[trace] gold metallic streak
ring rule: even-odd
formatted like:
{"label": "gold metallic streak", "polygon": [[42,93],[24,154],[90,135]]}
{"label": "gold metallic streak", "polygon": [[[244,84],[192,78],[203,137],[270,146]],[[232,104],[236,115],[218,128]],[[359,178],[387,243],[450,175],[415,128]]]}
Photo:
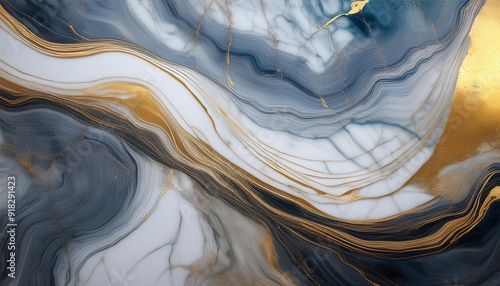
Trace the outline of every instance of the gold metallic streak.
{"label": "gold metallic streak", "polygon": [[491,192],[492,199],[493,198],[497,200],[500,199],[500,186],[498,186],[494,188]]}
{"label": "gold metallic streak", "polygon": [[19,163],[32,175],[36,177],[40,177],[39,176],[32,166],[25,160],[21,158],[20,160],[19,158]]}
{"label": "gold metallic streak", "polygon": [[173,179],[174,169],[171,168],[169,171],[167,179],[167,183],[162,190],[162,191],[156,200],[154,205],[152,209],[148,212],[142,220],[140,224],[141,224],[149,218],[152,213],[156,210],[160,200],[163,196],[168,190],[169,189],[175,188],[175,186],[172,181]]}
{"label": "gold metallic streak", "polygon": [[351,3],[351,10],[345,13],[342,13],[334,17],[327,22],[321,27],[311,34],[309,38],[311,38],[317,33],[328,26],[332,23],[339,18],[343,16],[347,16],[356,14],[360,13],[366,4],[368,4],[369,0],[363,0],[361,1],[355,1]]}
{"label": "gold metallic streak", "polygon": [[79,37],[80,37],[85,40],[89,41],[91,40],[81,35],[76,31],[72,25],[68,25],[69,29],[76,35]]}
{"label": "gold metallic streak", "polygon": [[193,48],[194,49],[196,48],[201,34],[201,29],[203,22],[204,19],[206,15],[210,9],[215,0],[211,0],[211,1],[207,7],[205,7],[204,11],[201,16],[198,22],[197,28],[195,34],[195,40]]}
{"label": "gold metallic streak", "polygon": [[323,107],[327,109],[328,107],[328,105],[326,101],[323,97],[320,97],[321,102],[323,106]]}
{"label": "gold metallic streak", "polygon": [[432,194],[459,199],[460,193],[455,191],[451,188],[439,188],[436,176],[444,168],[454,163],[463,161],[481,152],[481,148],[500,148],[500,37],[496,36],[496,31],[500,31],[500,0],[486,2],[476,19],[470,32],[471,42],[468,52],[460,69],[454,100],[451,109],[447,124],[432,156],[413,177],[408,183],[418,183],[430,190]]}
{"label": "gold metallic streak", "polygon": [[230,75],[230,51],[232,43],[233,36],[232,27],[233,24],[232,17],[229,0],[226,0],[224,4],[225,4],[227,10],[226,14],[228,22],[228,40],[226,56],[226,76],[229,83],[231,87],[234,87],[234,83]]}

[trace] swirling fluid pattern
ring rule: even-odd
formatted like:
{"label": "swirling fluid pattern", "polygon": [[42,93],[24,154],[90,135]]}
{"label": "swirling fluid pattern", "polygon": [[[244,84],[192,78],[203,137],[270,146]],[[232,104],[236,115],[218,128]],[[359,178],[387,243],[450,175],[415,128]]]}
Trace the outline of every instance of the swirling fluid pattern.
{"label": "swirling fluid pattern", "polygon": [[[1,242],[0,285],[484,285],[500,284],[500,203],[500,98],[500,41],[493,35],[500,26],[500,2],[487,0],[427,1],[271,1],[263,0],[142,1],[2,0],[0,6],[0,151]],[[16,254],[15,279],[8,261],[9,234],[7,179],[16,176]]]}

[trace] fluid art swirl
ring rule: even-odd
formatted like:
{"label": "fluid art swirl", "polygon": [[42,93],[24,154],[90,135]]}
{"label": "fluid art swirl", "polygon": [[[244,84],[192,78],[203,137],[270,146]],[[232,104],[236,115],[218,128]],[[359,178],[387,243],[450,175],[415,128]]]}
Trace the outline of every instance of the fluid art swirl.
{"label": "fluid art swirl", "polygon": [[500,4],[498,0],[413,1],[281,0],[0,0],[0,285],[500,285],[500,45]]}

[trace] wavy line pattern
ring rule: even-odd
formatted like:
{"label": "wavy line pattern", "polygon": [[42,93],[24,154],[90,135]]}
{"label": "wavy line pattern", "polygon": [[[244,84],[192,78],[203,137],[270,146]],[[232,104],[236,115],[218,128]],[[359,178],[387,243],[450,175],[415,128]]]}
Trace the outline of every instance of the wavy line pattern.
{"label": "wavy line pattern", "polygon": [[497,0],[423,1],[280,1],[254,0],[141,1],[0,0],[0,183],[6,187],[9,175],[17,178],[16,278],[9,277],[8,250],[7,189],[1,189],[0,285],[467,285],[471,284],[496,285],[500,280],[499,246],[500,142],[499,57],[495,52],[500,42],[484,36],[493,33],[500,11]]}

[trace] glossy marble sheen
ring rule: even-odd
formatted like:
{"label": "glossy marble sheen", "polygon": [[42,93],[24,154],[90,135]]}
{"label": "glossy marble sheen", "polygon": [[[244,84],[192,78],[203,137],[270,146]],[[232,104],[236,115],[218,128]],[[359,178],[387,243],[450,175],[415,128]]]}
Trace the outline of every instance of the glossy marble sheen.
{"label": "glossy marble sheen", "polygon": [[[500,285],[500,203],[500,39],[495,35],[500,27],[500,0],[419,1],[191,0],[126,0],[122,1],[30,0],[0,0],[0,238],[0,285]],[[16,176],[16,279],[7,274],[7,179]]]}

